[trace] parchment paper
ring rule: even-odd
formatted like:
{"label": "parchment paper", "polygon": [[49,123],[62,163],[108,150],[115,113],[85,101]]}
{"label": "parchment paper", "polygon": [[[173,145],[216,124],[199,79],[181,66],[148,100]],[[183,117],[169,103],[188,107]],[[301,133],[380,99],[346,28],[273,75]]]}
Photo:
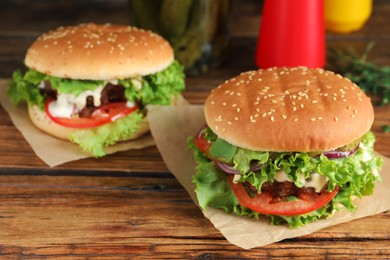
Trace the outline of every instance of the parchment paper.
{"label": "parchment paper", "polygon": [[[52,167],[68,162],[84,158],[91,157],[91,154],[86,153],[77,145],[70,142],[58,139],[50,136],[42,132],[32,124],[28,116],[26,104],[20,104],[17,108],[12,104],[6,94],[7,88],[8,88],[6,80],[0,80],[0,102],[2,106],[7,112],[16,128],[20,131],[26,140],[30,145],[37,156],[49,166]],[[111,154],[120,151],[132,149],[138,149],[153,145],[155,144],[153,138],[149,133],[140,138],[132,141],[125,142],[121,142],[113,146],[106,148],[105,150],[107,154]]]}
{"label": "parchment paper", "polygon": [[[269,244],[278,241],[289,238],[305,235],[330,226],[371,215],[377,214],[390,209],[390,162],[389,158],[384,157],[384,165],[382,171],[383,183],[377,182],[375,192],[372,196],[368,196],[354,201],[359,208],[351,213],[347,209],[337,212],[335,215],[328,219],[316,221],[301,228],[291,229],[286,226],[271,226],[268,218],[256,220],[252,220],[248,218],[227,214],[224,211],[211,208],[204,209],[203,213],[226,238],[229,242],[245,249],[248,249]],[[203,106],[191,105],[178,107],[150,107],[148,116],[152,134],[155,139],[156,144],[168,168],[175,176],[188,192],[196,204],[198,204],[194,190],[195,186],[192,182],[192,176],[195,172],[195,163],[192,157],[192,153],[188,150],[186,142],[188,137],[195,134],[204,122],[203,111]]]}

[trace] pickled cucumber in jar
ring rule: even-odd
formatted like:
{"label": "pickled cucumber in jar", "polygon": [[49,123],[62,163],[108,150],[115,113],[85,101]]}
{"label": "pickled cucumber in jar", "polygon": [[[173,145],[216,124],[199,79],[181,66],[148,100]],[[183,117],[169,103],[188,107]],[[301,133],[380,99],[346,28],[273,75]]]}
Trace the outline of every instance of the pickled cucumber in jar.
{"label": "pickled cucumber in jar", "polygon": [[159,34],[168,40],[171,44],[174,50],[176,59],[185,67],[187,75],[197,75],[219,65],[228,44],[228,34],[227,21],[230,8],[230,0],[129,0],[130,16],[130,22],[134,25],[138,27],[151,30]]}

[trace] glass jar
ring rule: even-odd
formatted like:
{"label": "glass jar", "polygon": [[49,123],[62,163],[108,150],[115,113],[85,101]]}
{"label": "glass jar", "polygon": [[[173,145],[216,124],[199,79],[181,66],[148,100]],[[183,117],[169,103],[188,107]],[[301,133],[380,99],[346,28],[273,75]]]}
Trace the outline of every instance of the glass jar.
{"label": "glass jar", "polygon": [[174,49],[175,57],[184,67],[187,75],[197,75],[205,72],[209,69],[219,65],[227,47],[229,38],[227,22],[230,6],[230,0],[129,0],[130,16],[130,23],[135,26],[153,31],[157,33],[169,41]]}

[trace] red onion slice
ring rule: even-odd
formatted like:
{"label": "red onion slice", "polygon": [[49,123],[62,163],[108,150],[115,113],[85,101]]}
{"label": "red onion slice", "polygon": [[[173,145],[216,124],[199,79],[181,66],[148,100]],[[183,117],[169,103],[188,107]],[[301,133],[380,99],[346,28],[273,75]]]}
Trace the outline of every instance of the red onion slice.
{"label": "red onion slice", "polygon": [[207,124],[202,125],[201,127],[197,133],[195,137],[199,139],[202,137],[203,131],[207,128]]}
{"label": "red onion slice", "polygon": [[[220,169],[226,173],[231,174],[241,174],[241,172],[235,169],[231,166],[225,163],[223,163],[219,161],[214,161],[214,162]],[[256,164],[251,166],[249,171],[253,171],[254,172],[260,170],[262,166],[261,164]]]}
{"label": "red onion slice", "polygon": [[337,159],[342,158],[353,155],[357,150],[359,147],[359,145],[358,144],[355,148],[349,151],[338,151],[334,150],[321,153],[329,159]]}

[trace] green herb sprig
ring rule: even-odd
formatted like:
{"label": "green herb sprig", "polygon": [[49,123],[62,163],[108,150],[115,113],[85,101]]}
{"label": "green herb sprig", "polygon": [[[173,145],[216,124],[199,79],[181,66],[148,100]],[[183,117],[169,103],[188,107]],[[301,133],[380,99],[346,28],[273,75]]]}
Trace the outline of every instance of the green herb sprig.
{"label": "green herb sprig", "polygon": [[368,56],[375,44],[374,42],[370,42],[367,46],[362,55],[358,55],[352,47],[346,51],[338,49],[328,49],[328,60],[327,67],[332,70],[348,78],[359,86],[365,93],[379,97],[379,105],[385,105],[390,103],[390,66],[379,66],[373,62],[367,61]]}
{"label": "green herb sprig", "polygon": [[381,127],[382,131],[382,132],[386,133],[390,133],[390,125],[384,125]]}

